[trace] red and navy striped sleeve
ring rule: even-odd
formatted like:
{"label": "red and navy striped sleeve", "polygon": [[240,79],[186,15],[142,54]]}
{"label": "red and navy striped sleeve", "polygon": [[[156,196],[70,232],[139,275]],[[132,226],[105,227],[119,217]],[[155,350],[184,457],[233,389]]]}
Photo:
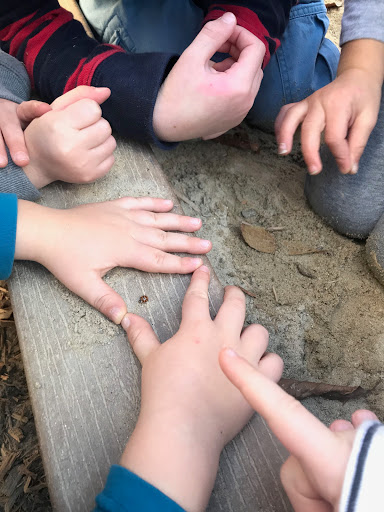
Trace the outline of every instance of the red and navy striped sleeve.
{"label": "red and navy striped sleeve", "polygon": [[111,124],[114,129],[124,136],[141,141],[153,141],[163,147],[169,146],[157,139],[152,126],[153,111],[160,86],[177,58],[173,55],[164,53],[128,54],[118,46],[102,44],[87,36],[81,24],[73,19],[72,14],[60,7],[56,0],[0,0],[0,48],[24,62],[33,87],[43,100],[50,102],[65,92],[79,85],[102,86],[110,87],[112,95],[102,106],[104,116]]}
{"label": "red and navy striped sleeve", "polygon": [[237,23],[251,32],[259,38],[264,44],[266,48],[266,52],[263,64],[263,68],[267,65],[271,57],[280,45],[280,39],[283,34],[289,19],[290,9],[299,2],[296,0],[193,0],[196,4],[204,9],[205,13],[205,22],[210,21],[222,16],[223,12],[228,11],[234,13],[237,18]]}

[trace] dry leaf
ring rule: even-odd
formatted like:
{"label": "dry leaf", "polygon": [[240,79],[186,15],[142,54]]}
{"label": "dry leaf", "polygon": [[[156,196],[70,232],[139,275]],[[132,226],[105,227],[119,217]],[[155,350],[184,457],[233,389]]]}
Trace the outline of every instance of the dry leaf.
{"label": "dry leaf", "polygon": [[300,263],[297,263],[296,265],[299,272],[302,275],[309,278],[314,279],[316,278],[316,276],[315,272],[305,266]]}
{"label": "dry leaf", "polygon": [[363,397],[369,392],[359,386],[340,386],[323,383],[319,383],[306,381],[300,381],[292,379],[281,379],[279,385],[290,395],[298,399],[302,399],[314,396],[321,396],[333,400],[339,400],[344,401],[350,399]]}
{"label": "dry leaf", "polygon": [[255,141],[251,141],[247,132],[241,131],[242,132],[227,133],[216,138],[211,140],[227,146],[234,147],[240,149],[250,150],[256,153],[259,153],[260,149],[259,143]]}
{"label": "dry leaf", "polygon": [[257,298],[257,295],[250,291],[240,286],[237,287],[244,293],[249,296],[253,298]]}
{"label": "dry leaf", "polygon": [[343,4],[343,0],[325,0],[325,5],[327,8],[338,7],[338,8],[342,6]]}
{"label": "dry leaf", "polygon": [[273,254],[276,250],[276,240],[273,234],[269,232],[265,229],[259,226],[256,226],[245,223],[241,223],[241,232],[244,239],[247,244],[254,249],[260,252]]}
{"label": "dry leaf", "polygon": [[305,245],[300,242],[283,242],[288,251],[288,255],[293,256],[307,255],[314,254],[325,254],[329,255],[330,252],[322,247],[316,247],[318,248],[310,247]]}
{"label": "dry leaf", "polygon": [[5,320],[9,319],[12,315],[13,311],[12,312],[12,308],[7,308],[5,309],[0,309],[0,320]]}

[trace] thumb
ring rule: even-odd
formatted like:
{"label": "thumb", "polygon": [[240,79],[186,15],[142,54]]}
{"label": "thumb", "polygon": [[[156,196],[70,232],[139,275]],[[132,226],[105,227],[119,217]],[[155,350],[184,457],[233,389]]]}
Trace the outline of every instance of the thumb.
{"label": "thumb", "polygon": [[188,59],[193,57],[205,63],[207,61],[225,44],[232,34],[236,26],[236,18],[234,14],[227,11],[222,17],[210,22],[206,24],[191,44],[184,53],[188,55]]}
{"label": "thumb", "polygon": [[127,334],[128,340],[141,364],[143,365],[146,358],[152,351],[160,346],[160,343],[152,328],[146,320],[139,316],[134,314],[126,314],[123,319],[121,324]]}
{"label": "thumb", "polygon": [[127,311],[126,305],[121,296],[108,285],[96,274],[93,279],[89,280],[85,289],[81,294],[79,291],[73,290],[75,293],[79,294],[82,298],[116,324],[120,324]]}
{"label": "thumb", "polygon": [[110,89],[106,87],[102,87],[98,88],[90,86],[79,86],[74,89],[57,98],[51,105],[53,110],[62,110],[78,101],[82,99],[91,99],[95,101],[100,105],[101,104],[108,99],[111,93]]}
{"label": "thumb", "polygon": [[46,113],[51,110],[51,106],[48,104],[40,101],[34,100],[23,102],[17,107],[17,114],[21,124],[22,124],[23,129],[32,121],[36,118],[40,117]]}

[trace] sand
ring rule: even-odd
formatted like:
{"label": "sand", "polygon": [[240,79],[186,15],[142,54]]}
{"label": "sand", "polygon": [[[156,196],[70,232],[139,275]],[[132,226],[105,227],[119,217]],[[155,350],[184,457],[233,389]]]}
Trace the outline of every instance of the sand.
{"label": "sand", "polygon": [[[247,297],[247,323],[260,322],[270,331],[270,348],[280,354],[285,362],[284,377],[322,381],[333,384],[359,385],[371,391],[366,399],[354,400],[344,403],[320,399],[305,400],[306,406],[327,423],[338,417],[347,418],[356,407],[370,407],[384,419],[384,403],[381,383],[384,365],[384,290],[371,274],[365,262],[365,244],[338,235],[313,213],[306,202],[303,190],[306,171],[298,142],[291,156],[277,157],[275,137],[244,126],[252,140],[260,145],[260,152],[224,146],[213,141],[194,141],[180,144],[174,152],[155,151],[156,155],[179,197],[185,196],[189,200],[181,203],[186,214],[202,216],[203,221],[202,236],[211,239],[213,243],[210,259],[222,283],[239,285],[255,294],[256,298]],[[261,253],[248,246],[242,238],[240,226],[243,221],[266,228],[283,228],[273,232],[278,247],[274,254]],[[342,9],[331,9],[329,13],[331,20],[329,36],[334,42],[338,42]],[[292,247],[324,250],[320,253],[297,256],[289,256]]]}

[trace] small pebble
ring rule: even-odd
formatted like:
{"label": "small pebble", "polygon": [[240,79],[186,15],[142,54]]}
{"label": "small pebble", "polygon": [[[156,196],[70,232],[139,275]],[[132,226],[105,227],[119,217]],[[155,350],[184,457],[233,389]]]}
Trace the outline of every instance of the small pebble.
{"label": "small pebble", "polygon": [[249,210],[245,210],[241,211],[241,215],[245,218],[247,219],[252,217],[256,215],[257,214],[256,210],[252,209],[247,209]]}

